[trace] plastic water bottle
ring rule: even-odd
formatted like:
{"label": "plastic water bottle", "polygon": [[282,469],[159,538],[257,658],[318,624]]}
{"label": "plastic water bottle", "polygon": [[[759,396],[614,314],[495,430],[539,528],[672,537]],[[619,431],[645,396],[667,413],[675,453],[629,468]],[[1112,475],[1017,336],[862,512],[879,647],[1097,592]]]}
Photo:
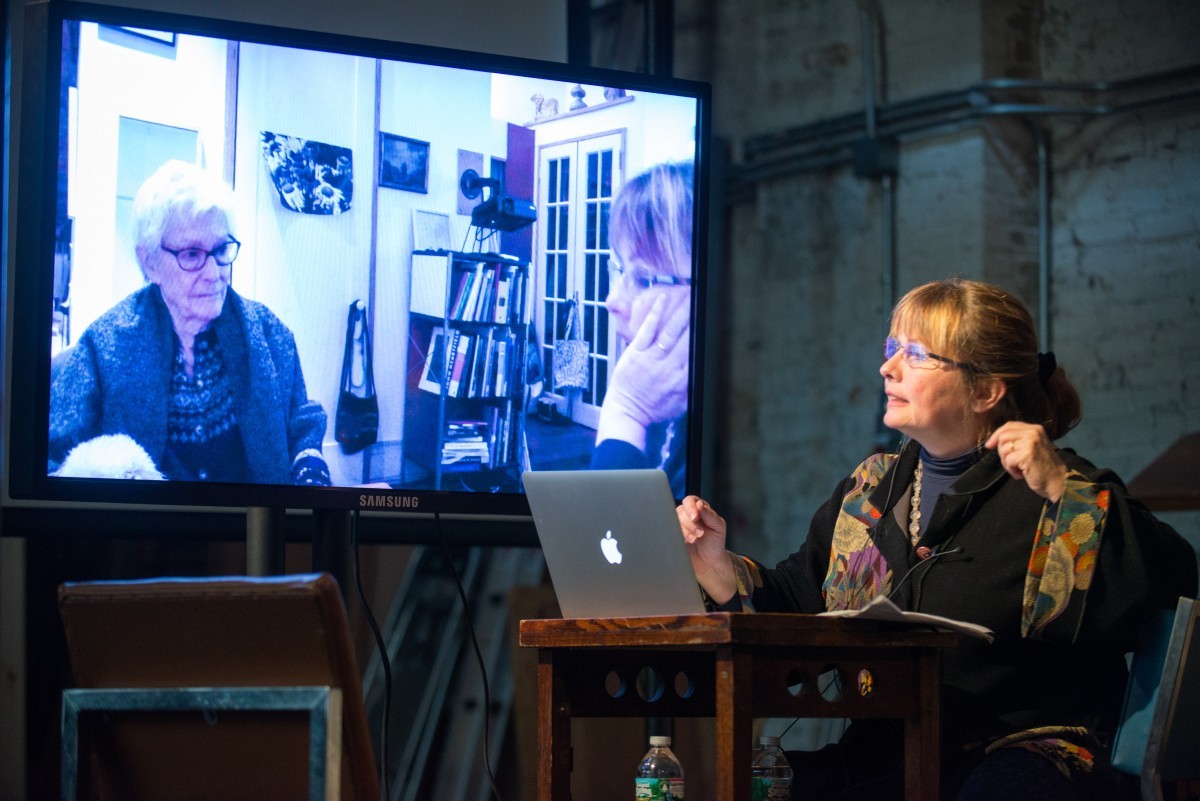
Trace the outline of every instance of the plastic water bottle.
{"label": "plastic water bottle", "polygon": [[670,748],[671,740],[670,736],[650,736],[650,749],[639,764],[635,781],[635,800],[640,801],[682,801],[684,797],[684,782],[682,766]]}
{"label": "plastic water bottle", "polygon": [[751,771],[752,779],[752,792],[751,797],[753,801],[773,801],[790,798],[793,772],[780,745],[780,738],[775,736],[762,736],[754,754]]}

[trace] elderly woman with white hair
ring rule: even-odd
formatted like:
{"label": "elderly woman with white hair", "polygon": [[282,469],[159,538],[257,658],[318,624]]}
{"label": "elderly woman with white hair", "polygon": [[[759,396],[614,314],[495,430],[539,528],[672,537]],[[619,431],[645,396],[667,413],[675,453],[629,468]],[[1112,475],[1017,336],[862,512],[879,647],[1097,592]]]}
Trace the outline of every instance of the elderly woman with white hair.
{"label": "elderly woman with white hair", "polygon": [[195,165],[172,161],[159,168],[141,187],[134,201],[135,255],[148,283],[98,318],[56,364],[51,389],[49,468],[55,471],[76,446],[105,435],[126,435],[140,446],[167,480],[329,485],[329,472],[320,450],[326,427],[325,410],[308,396],[293,335],[277,316],[261,304],[241,297],[230,286],[232,268],[241,244],[234,234],[233,197],[229,187]]}

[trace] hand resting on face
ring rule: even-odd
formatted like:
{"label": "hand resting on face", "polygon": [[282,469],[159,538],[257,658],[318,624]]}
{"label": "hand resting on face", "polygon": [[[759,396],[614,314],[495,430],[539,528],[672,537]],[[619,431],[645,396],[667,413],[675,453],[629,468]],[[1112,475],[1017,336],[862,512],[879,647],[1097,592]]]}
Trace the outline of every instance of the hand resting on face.
{"label": "hand resting on face", "polygon": [[621,439],[640,448],[645,448],[645,429],[650,425],[674,419],[686,411],[689,370],[690,294],[689,289],[672,287],[647,290],[635,301],[633,319],[642,318],[633,339],[624,350],[613,372],[602,409],[596,440]]}

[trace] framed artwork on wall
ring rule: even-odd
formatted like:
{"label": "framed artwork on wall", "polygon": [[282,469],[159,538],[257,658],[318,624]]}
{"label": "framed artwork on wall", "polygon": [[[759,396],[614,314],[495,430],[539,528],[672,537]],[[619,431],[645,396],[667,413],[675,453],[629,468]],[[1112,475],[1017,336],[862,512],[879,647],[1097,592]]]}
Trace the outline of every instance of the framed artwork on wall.
{"label": "framed artwork on wall", "polygon": [[379,136],[380,162],[379,186],[421,193],[428,193],[428,164],[430,143],[406,137],[380,132]]}

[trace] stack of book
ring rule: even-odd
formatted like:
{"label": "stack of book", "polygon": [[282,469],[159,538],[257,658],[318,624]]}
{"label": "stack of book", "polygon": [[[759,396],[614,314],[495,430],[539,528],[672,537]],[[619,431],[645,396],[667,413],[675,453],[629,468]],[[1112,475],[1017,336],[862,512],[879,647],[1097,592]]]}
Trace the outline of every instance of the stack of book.
{"label": "stack of book", "polygon": [[441,326],[434,328],[424,367],[418,387],[433,394],[441,394],[443,375],[445,382],[445,396],[452,398],[502,398],[508,395],[514,369],[518,343],[515,332],[509,331],[498,332],[489,327],[483,334],[453,329],[447,333]]}
{"label": "stack of book", "polygon": [[489,466],[491,459],[486,423],[473,421],[452,421],[447,426],[447,431],[442,450],[441,460],[443,466],[454,465]]}

